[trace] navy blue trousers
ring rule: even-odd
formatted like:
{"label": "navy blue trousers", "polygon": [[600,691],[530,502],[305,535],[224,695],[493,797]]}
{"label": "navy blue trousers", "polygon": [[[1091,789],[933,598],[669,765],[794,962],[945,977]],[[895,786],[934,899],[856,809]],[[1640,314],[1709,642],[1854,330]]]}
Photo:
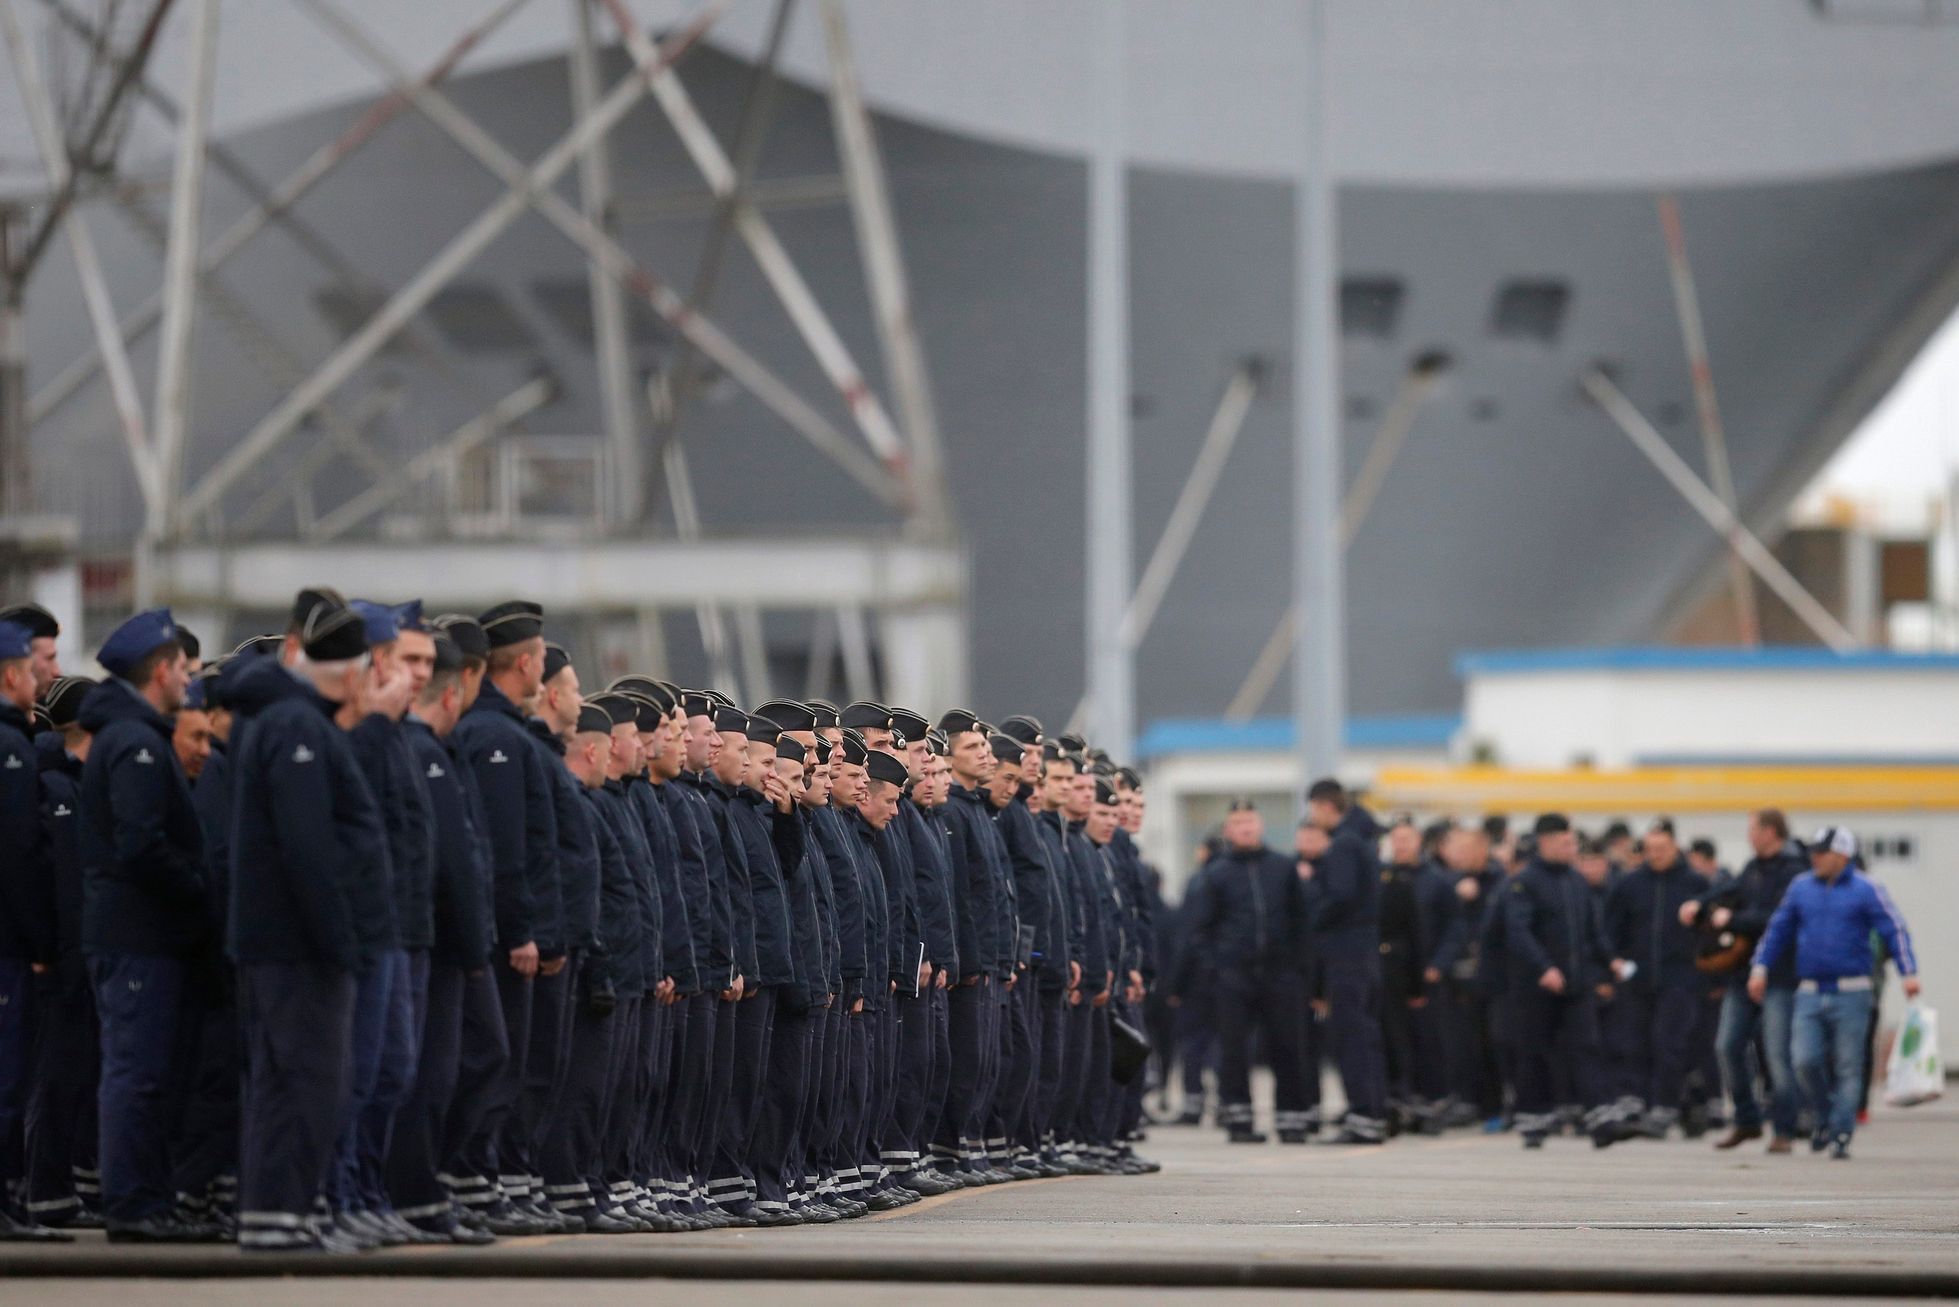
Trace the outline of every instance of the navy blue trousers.
{"label": "navy blue trousers", "polygon": [[175,1205],[170,1150],[183,1095],[195,1058],[199,1028],[186,981],[188,967],[182,960],[167,957],[103,954],[89,959],[101,1026],[102,1066],[98,1097],[100,1166],[102,1177],[104,1218],[111,1227],[138,1222],[169,1212]]}
{"label": "navy blue trousers", "polygon": [[723,1204],[744,1204],[760,1188],[751,1165],[770,1063],[770,1049],[776,1013],[777,993],[773,987],[762,987],[736,1002],[733,1034],[734,1056],[731,1085],[721,1108],[721,1125],[713,1176],[709,1184],[710,1197]]}
{"label": "navy blue trousers", "polygon": [[[96,1162],[96,1106],[101,1052],[93,989],[78,959],[36,979],[34,1078],[26,1113],[27,1184],[26,1207],[37,1219],[62,1219],[100,1198]],[[85,1196],[81,1187],[85,1182],[91,1187]]]}
{"label": "navy blue trousers", "polygon": [[449,1195],[437,1179],[441,1167],[444,1124],[456,1092],[461,1062],[465,994],[468,978],[462,968],[440,964],[430,966],[425,987],[417,1070],[409,1096],[396,1116],[385,1165],[386,1190],[396,1211],[411,1219],[439,1218],[449,1210]]}
{"label": "navy blue trousers", "polygon": [[530,987],[498,961],[483,971],[463,977],[456,1083],[442,1127],[438,1174],[452,1180],[454,1197],[471,1206],[487,1206],[495,1200],[494,1136],[499,1112],[506,1111],[511,1051],[505,1016],[514,1006],[527,1015],[528,1007],[511,999],[528,997]]}
{"label": "navy blue trousers", "polygon": [[1387,1094],[1385,1044],[1382,1025],[1383,987],[1378,953],[1367,948],[1345,947],[1324,949],[1324,990],[1328,1007],[1325,1028],[1330,1050],[1339,1068],[1349,1113],[1377,1122],[1385,1120]]}
{"label": "navy blue trousers", "polygon": [[239,1189],[239,1245],[278,1246],[306,1227],[334,1163],[336,1141],[344,1125],[352,1087],[352,1045],[357,986],[354,976],[327,965],[312,963],[250,963],[238,967],[238,1003],[245,1048],[245,1080],[242,1107]]}

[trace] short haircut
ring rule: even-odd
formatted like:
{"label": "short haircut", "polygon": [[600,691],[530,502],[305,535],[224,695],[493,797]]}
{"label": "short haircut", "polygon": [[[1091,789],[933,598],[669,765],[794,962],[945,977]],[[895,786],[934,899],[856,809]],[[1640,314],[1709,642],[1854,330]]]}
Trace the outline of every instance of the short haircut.
{"label": "short haircut", "polygon": [[1307,792],[1308,802],[1323,802],[1333,806],[1336,810],[1345,811],[1348,805],[1348,796],[1344,787],[1338,781],[1331,778],[1324,778],[1312,783]]}
{"label": "short haircut", "polygon": [[1789,838],[1789,828],[1786,815],[1780,808],[1768,807],[1754,812],[1754,818],[1759,824],[1775,833],[1779,838],[1785,841]]}
{"label": "short haircut", "polygon": [[1705,858],[1712,859],[1717,857],[1716,847],[1711,840],[1704,838],[1696,838],[1691,843],[1689,847],[1690,852]]}
{"label": "short haircut", "polygon": [[527,640],[492,648],[489,653],[487,665],[489,674],[493,676],[502,675],[513,669],[521,658],[534,652],[530,642]]}
{"label": "short haircut", "polygon": [[1500,844],[1507,836],[1509,829],[1509,821],[1506,815],[1492,814],[1483,818],[1481,825],[1482,832],[1491,842]]}
{"label": "short haircut", "polygon": [[139,688],[148,685],[158,666],[172,662],[185,651],[177,639],[173,638],[163,642],[147,653],[130,668],[126,680]]}
{"label": "short haircut", "polygon": [[461,679],[460,669],[446,669],[434,672],[419,694],[417,702],[423,704],[432,704],[438,701],[446,690],[452,686],[460,687]]}

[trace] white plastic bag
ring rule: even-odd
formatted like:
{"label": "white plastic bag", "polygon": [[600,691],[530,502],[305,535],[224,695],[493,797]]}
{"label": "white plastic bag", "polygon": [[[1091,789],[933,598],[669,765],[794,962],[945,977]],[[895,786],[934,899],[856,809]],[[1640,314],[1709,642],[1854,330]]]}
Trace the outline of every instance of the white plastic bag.
{"label": "white plastic bag", "polygon": [[1937,1037],[1937,1015],[1934,1009],[1913,1004],[1908,1010],[1893,1046],[1886,1073],[1885,1101],[1892,1106],[1911,1106],[1939,1098],[1943,1094],[1944,1068],[1939,1055]]}

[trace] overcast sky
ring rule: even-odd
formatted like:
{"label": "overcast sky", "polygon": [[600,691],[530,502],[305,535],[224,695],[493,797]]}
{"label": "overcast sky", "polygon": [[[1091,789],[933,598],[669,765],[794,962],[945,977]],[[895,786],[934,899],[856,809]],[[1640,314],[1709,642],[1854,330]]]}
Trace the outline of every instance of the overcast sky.
{"label": "overcast sky", "polygon": [[1826,468],[1812,492],[1839,493],[1861,501],[1871,501],[1888,515],[1914,514],[1928,501],[1947,492],[1959,467],[1959,315],[1955,315],[1933,338],[1896,387]]}

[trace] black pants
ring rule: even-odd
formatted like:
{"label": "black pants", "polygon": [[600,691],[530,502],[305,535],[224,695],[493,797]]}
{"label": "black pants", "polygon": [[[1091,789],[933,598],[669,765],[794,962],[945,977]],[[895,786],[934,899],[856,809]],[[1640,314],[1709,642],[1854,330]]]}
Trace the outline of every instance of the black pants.
{"label": "black pants", "polygon": [[986,1128],[987,1146],[996,1156],[1028,1146],[1024,1134],[1024,1119],[1038,1069],[1038,1006],[1033,973],[1022,972],[1012,990],[1002,993],[998,1039],[998,1066]]}
{"label": "black pants", "polygon": [[351,1092],[351,1053],[356,977],[323,963],[248,963],[238,967],[238,1002],[246,1052],[239,1181],[239,1240],[241,1247],[278,1247],[303,1230],[326,1183]]}
{"label": "black pants", "polygon": [[775,988],[761,987],[735,1004],[733,1077],[731,1087],[721,1108],[721,1127],[714,1177],[709,1186],[710,1196],[722,1204],[747,1204],[757,1191],[757,1181],[750,1164],[766,1086],[777,999]]}
{"label": "black pants", "polygon": [[979,1102],[988,1056],[985,1048],[993,997],[990,979],[982,977],[974,982],[956,985],[949,991],[948,1018],[950,1046],[949,1078],[938,1127],[930,1144],[935,1158],[971,1162],[983,1145]]}
{"label": "black pants", "polygon": [[519,1096],[499,1141],[500,1181],[528,1193],[542,1173],[540,1158],[543,1136],[552,1124],[569,1069],[574,1002],[579,961],[574,954],[554,976],[539,974],[534,981],[529,1044]]}
{"label": "black pants", "polygon": [[[945,1055],[934,1039],[932,1006],[938,992],[928,986],[917,994],[899,993],[888,1000],[896,1008],[898,1025],[897,1077],[890,1121],[879,1143],[880,1158],[885,1165],[900,1172],[916,1165],[933,1140],[927,1133],[942,1116],[945,1081],[936,1062]],[[940,1087],[936,1102],[931,1096],[935,1083]]]}
{"label": "black pants", "polygon": [[1503,1110],[1504,1077],[1500,1074],[1492,1031],[1493,1014],[1490,997],[1477,979],[1447,979],[1446,1030],[1452,1092],[1463,1102],[1472,1105],[1484,1119],[1496,1116]]}
{"label": "black pants", "polygon": [[242,1057],[242,1038],[234,995],[205,995],[195,1006],[192,1019],[197,1025],[195,1061],[185,1097],[177,1147],[173,1153],[175,1190],[194,1199],[210,1201],[222,1210],[231,1211],[236,1197]]}
{"label": "black pants", "polygon": [[386,1162],[387,1195],[400,1215],[411,1219],[438,1219],[449,1211],[449,1196],[438,1180],[444,1123],[457,1089],[461,1056],[467,976],[460,967],[433,963],[429,968],[420,1041],[420,1060],[410,1095],[397,1116]]}
{"label": "black pants", "polygon": [[1695,1034],[1701,1006],[1700,985],[1671,985],[1654,988],[1636,983],[1620,986],[1616,992],[1605,1029],[1612,1078],[1611,1093],[1642,1108],[1675,1111],[1680,1106],[1685,1079],[1693,1058]]}
{"label": "black pants", "polygon": [[[96,1098],[100,1068],[100,1043],[92,988],[79,959],[73,959],[35,980],[34,1076],[26,1107],[25,1134],[27,1183],[26,1207],[38,1219],[57,1220],[69,1218],[85,1204],[77,1182],[96,1173]],[[99,1184],[91,1198],[99,1197]]]}
{"label": "black pants", "polygon": [[1381,1020],[1383,990],[1379,954],[1371,945],[1322,944],[1324,994],[1328,1005],[1325,1027],[1331,1053],[1339,1068],[1350,1115],[1376,1122],[1384,1120],[1386,1111],[1386,1069]]}
{"label": "black pants", "polygon": [[1283,1132],[1305,1131],[1317,1122],[1317,1063],[1308,1064],[1308,1016],[1304,978],[1287,970],[1261,974],[1229,968],[1218,974],[1215,1005],[1219,1048],[1219,1124],[1235,1130],[1248,1130],[1254,1125],[1250,1078],[1253,1036],[1259,1037],[1275,1078],[1275,1126]]}
{"label": "black pants", "polygon": [[548,1120],[541,1122],[535,1151],[547,1201],[555,1208],[583,1216],[595,1205],[592,1182],[600,1176],[605,1103],[610,1079],[615,1070],[614,1051],[616,1006],[601,1013],[580,995],[569,1013],[567,1072],[552,1098]]}
{"label": "black pants", "polygon": [[497,1199],[493,1144],[498,1112],[508,1111],[504,1097],[509,1085],[510,1042],[505,1023],[506,1013],[516,999],[528,999],[529,987],[505,983],[505,970],[493,966],[462,978],[455,1086],[443,1124],[439,1154],[441,1175],[458,1200],[472,1207],[488,1206]]}
{"label": "black pants", "polygon": [[1602,1102],[1599,1030],[1595,1005],[1591,994],[1556,995],[1537,989],[1509,994],[1517,1054],[1516,1126],[1524,1135],[1543,1134],[1555,1124],[1560,1075],[1571,1085],[1579,1105],[1592,1110]]}
{"label": "black pants", "polygon": [[812,1032],[810,1011],[797,1001],[786,1003],[778,999],[762,1088],[761,1100],[748,1158],[748,1170],[755,1179],[757,1207],[768,1212],[786,1210],[789,1190],[801,1180],[801,1158],[796,1155],[799,1121],[806,1094]]}
{"label": "black pants", "polygon": [[506,1180],[514,1187],[529,1183],[521,1155],[505,1156],[506,1142],[521,1133],[515,1126],[516,1110],[525,1085],[532,1048],[535,980],[519,976],[510,966],[500,948],[490,962],[501,1010],[507,1054],[493,1080],[484,1088],[479,1110],[478,1136],[467,1151],[463,1175],[486,1177],[497,1194]]}
{"label": "black pants", "polygon": [[1189,1112],[1202,1110],[1206,1096],[1204,1075],[1207,1070],[1217,1075],[1218,1039],[1213,979],[1202,991],[1186,995],[1175,1013],[1175,1048],[1182,1089],[1182,1111]]}
{"label": "black pants", "polygon": [[100,1167],[102,1175],[104,1218],[111,1227],[134,1223],[167,1213],[176,1204],[169,1148],[196,1053],[199,1028],[188,984],[188,966],[178,958],[103,954],[89,958],[101,1028],[102,1067],[98,1094]]}
{"label": "black pants", "polygon": [[1051,1143],[1066,1061],[1066,1045],[1070,1010],[1065,989],[1056,988],[1037,993],[1037,1002],[1040,1009],[1039,1032],[1039,1067],[1028,1116],[1029,1146],[1043,1150]]}
{"label": "black pants", "polygon": [[677,1017],[676,1041],[667,1080],[671,1109],[673,1159],[670,1192],[677,1197],[705,1183],[711,1175],[717,1114],[709,1108],[720,1101],[711,1097],[716,1073],[715,1055],[720,1024],[733,1021],[733,1008],[711,991],[692,995],[671,1010],[685,1018]]}

